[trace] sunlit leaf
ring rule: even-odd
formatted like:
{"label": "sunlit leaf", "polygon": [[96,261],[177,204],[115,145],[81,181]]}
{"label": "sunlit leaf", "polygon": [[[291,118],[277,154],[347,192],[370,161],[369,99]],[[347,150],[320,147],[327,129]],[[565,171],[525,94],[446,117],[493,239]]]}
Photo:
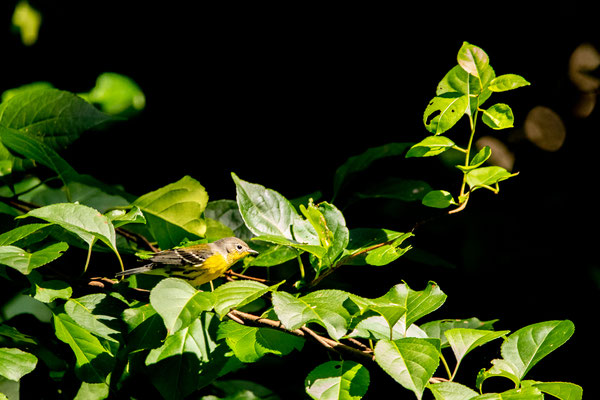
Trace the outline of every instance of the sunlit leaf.
{"label": "sunlit leaf", "polygon": [[21,40],[25,46],[30,46],[36,43],[42,19],[41,13],[30,5],[27,0],[22,0],[17,3],[12,16],[12,24],[20,30]]}
{"label": "sunlit leaf", "polygon": [[495,92],[499,92],[511,90],[521,87],[530,85],[531,84],[522,77],[518,75],[512,74],[505,74],[497,77],[490,82],[489,86],[489,90]]}
{"label": "sunlit leaf", "polygon": [[218,341],[224,339],[240,361],[247,363],[255,362],[267,354],[272,354],[281,356],[289,354],[294,350],[301,350],[304,343],[304,339],[296,336],[273,329],[260,327],[261,328],[242,325],[232,321],[225,321],[219,325],[217,336]]}
{"label": "sunlit leaf", "polygon": [[189,176],[185,176],[178,181],[141,196],[132,203],[137,206],[146,214],[148,225],[160,248],[165,249],[177,246],[184,238],[195,239],[203,237],[206,231],[206,223],[202,215],[207,205],[208,195],[204,187],[197,181]]}
{"label": "sunlit leaf", "polygon": [[31,283],[31,290],[33,293],[33,298],[44,303],[49,303],[57,299],[62,299],[66,300],[70,298],[72,294],[72,288],[66,282],[59,280],[43,280],[41,274],[36,271],[32,271],[28,276],[28,278]]}
{"label": "sunlit leaf", "polygon": [[497,166],[491,166],[487,167],[482,167],[474,169],[468,172],[466,176],[466,181],[472,190],[479,187],[490,186],[514,176],[518,174],[514,173],[510,173],[505,169],[501,167]]}
{"label": "sunlit leaf", "polygon": [[232,177],[236,185],[236,197],[241,215],[248,229],[256,236],[279,236],[295,242],[291,229],[292,225],[297,221],[302,220],[294,208],[288,200],[280,194],[272,189],[268,189],[261,185],[255,184],[242,180],[232,173]]}
{"label": "sunlit leaf", "polygon": [[452,194],[447,191],[443,190],[432,190],[425,195],[422,200],[422,204],[429,207],[438,208],[446,208],[451,205],[455,205],[457,204],[452,195]]}
{"label": "sunlit leaf", "polygon": [[0,264],[6,265],[13,268],[26,275],[30,273],[34,269],[49,263],[59,257],[68,249],[68,245],[64,242],[59,242],[57,243],[51,244],[39,250],[33,252],[29,252],[18,247],[12,246],[0,246]]}
{"label": "sunlit leaf", "polygon": [[459,51],[457,57],[458,64],[467,72],[472,75],[479,77],[483,75],[483,72],[489,64],[489,58],[485,52],[480,48],[464,41]]}
{"label": "sunlit leaf", "polygon": [[483,111],[482,117],[482,121],[491,128],[496,130],[510,128],[514,126],[514,118],[511,107],[506,104],[500,103],[494,105],[487,109]]}
{"label": "sunlit leaf", "polygon": [[406,154],[405,158],[416,157],[427,157],[434,156],[440,154],[456,145],[452,140],[444,136],[438,135],[436,136],[429,136],[424,139],[420,142],[412,146]]}
{"label": "sunlit leaf", "polygon": [[468,400],[478,396],[478,393],[470,388],[459,383],[451,381],[443,382],[428,385],[429,390],[430,389],[436,400]]}
{"label": "sunlit leaf", "polygon": [[314,368],[308,375],[305,381],[305,386],[307,394],[314,400],[359,400],[366,394],[370,381],[370,377],[367,368],[353,361],[328,361]]}
{"label": "sunlit leaf", "polygon": [[136,82],[129,77],[120,74],[109,72],[99,74],[94,88],[83,96],[91,103],[98,104],[101,110],[110,115],[127,115],[138,112],[144,108],[146,103],[145,95]]}
{"label": "sunlit leaf", "polygon": [[33,223],[31,224],[23,225],[15,228],[9,231],[0,234],[0,246],[4,246],[12,244],[50,225],[51,224],[37,223]]}
{"label": "sunlit leaf", "polygon": [[198,374],[201,370],[201,363],[206,363],[210,361],[210,356],[216,345],[210,336],[208,330],[210,323],[210,313],[204,313],[203,318],[199,318],[186,327],[167,337],[161,347],[151,350],[145,360],[152,383],[165,399],[180,399],[196,390],[198,383]]}
{"label": "sunlit leaf", "polygon": [[338,340],[346,334],[350,318],[350,314],[343,304],[348,297],[348,293],[337,290],[319,290],[298,298],[286,292],[273,292],[273,304],[275,312],[280,320],[286,328],[292,330],[297,329],[308,323],[313,322],[318,324],[324,327],[333,339]]}
{"label": "sunlit leaf", "polygon": [[93,335],[87,330],[81,327],[65,313],[55,314],[53,318],[56,337],[70,346],[75,355],[76,361],[76,367],[75,371],[78,377],[86,382],[93,383],[103,383],[113,368],[115,360],[113,356],[100,342],[98,338]]}
{"label": "sunlit leaf", "polygon": [[467,110],[469,105],[469,97],[466,95],[462,95],[455,93],[446,93],[442,95],[434,97],[427,106],[423,116],[423,122],[427,130],[431,133],[437,136],[445,132],[451,128],[460,120]]}
{"label": "sunlit leaf", "polygon": [[60,226],[66,230],[76,235],[91,246],[95,240],[100,240],[110,248],[116,252],[116,236],[114,227],[107,217],[103,215],[98,211],[90,207],[84,205],[71,203],[58,203],[34,209],[21,217],[35,217]]}
{"label": "sunlit leaf", "polygon": [[386,340],[382,340],[378,341],[374,349],[375,355],[375,360],[381,368],[405,388],[414,392],[418,400],[422,398],[423,392],[429,380],[433,375],[439,364],[439,341],[435,339],[403,338],[394,341]]}
{"label": "sunlit leaf", "polygon": [[[65,312],[80,326],[97,336],[116,343],[120,335],[120,331],[111,327],[116,321],[116,316],[107,315],[107,312],[102,312],[102,303],[112,304],[110,312],[119,315],[119,306],[115,304],[116,300],[103,293],[91,294],[77,298],[71,298],[64,304]],[[109,308],[107,304],[104,308]]]}
{"label": "sunlit leaf", "polygon": [[150,292],[150,304],[163,319],[165,326],[170,334],[185,328],[196,320],[198,316],[202,311],[206,311],[212,309],[214,302],[214,297],[213,293],[199,291],[183,280],[176,278],[167,278],[160,281]]}
{"label": "sunlit leaf", "polygon": [[259,298],[265,294],[276,289],[281,283],[270,286],[258,282],[247,280],[243,280],[239,281],[229,282],[218,287],[214,292],[215,300],[214,307],[215,311],[220,318],[223,318],[231,309],[240,308]]}
{"label": "sunlit leaf", "polygon": [[12,97],[7,101],[0,104],[0,124],[7,128],[14,129],[27,136],[35,137],[54,150],[63,148],[79,137],[82,132],[98,126],[111,120],[110,116],[101,112],[86,101],[72,93],[52,88],[43,88],[41,89],[23,91]]}
{"label": "sunlit leaf", "polygon": [[461,171],[466,172],[470,171],[481,166],[484,162],[488,160],[491,155],[491,150],[489,146],[484,146],[471,160],[468,166],[460,165],[455,166],[461,170]]}
{"label": "sunlit leaf", "polygon": [[493,324],[499,320],[482,321],[475,317],[467,319],[447,319],[427,322],[419,326],[427,333],[428,337],[440,339],[442,348],[449,346],[448,341],[444,333],[449,329],[460,328],[474,329],[493,330]]}
{"label": "sunlit leaf", "polygon": [[466,354],[478,347],[493,340],[504,336],[510,332],[508,331],[491,331],[478,329],[458,328],[455,328],[445,331],[445,336],[454,353],[457,363],[460,363]]}
{"label": "sunlit leaf", "polygon": [[574,332],[574,324],[570,320],[548,321],[530,325],[520,329],[509,336],[501,348],[502,358],[516,367],[517,376],[522,379],[531,368],[543,358],[562,345],[571,337]]}
{"label": "sunlit leaf", "polygon": [[527,387],[532,386],[560,400],[582,400],[583,391],[582,387],[573,383],[567,382],[540,382],[527,380],[522,382],[523,387]]}
{"label": "sunlit leaf", "polygon": [[35,369],[38,360],[36,356],[16,348],[8,348],[4,347],[0,349],[0,376],[13,381],[19,381],[22,377]]}

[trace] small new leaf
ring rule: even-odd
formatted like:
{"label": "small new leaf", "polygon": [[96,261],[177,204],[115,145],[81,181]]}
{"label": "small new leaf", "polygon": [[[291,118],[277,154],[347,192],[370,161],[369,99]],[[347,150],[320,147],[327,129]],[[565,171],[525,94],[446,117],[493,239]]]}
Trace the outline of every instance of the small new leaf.
{"label": "small new leaf", "polygon": [[416,157],[426,157],[435,156],[442,153],[456,145],[453,141],[447,137],[438,135],[439,136],[429,136],[424,139],[420,142],[412,146],[406,154],[405,158]]}
{"label": "small new leaf", "polygon": [[522,77],[518,75],[512,74],[505,74],[497,77],[490,82],[488,89],[494,92],[501,92],[511,90],[530,85],[531,84]]}
{"label": "small new leaf", "polygon": [[506,104],[500,103],[492,106],[486,110],[483,110],[482,121],[487,125],[493,129],[498,130],[503,129],[510,128],[514,126],[514,117],[511,108]]}
{"label": "small new leaf", "polygon": [[429,207],[438,208],[446,208],[452,205],[458,205],[449,191],[439,190],[432,190],[425,195],[422,200],[422,204]]}

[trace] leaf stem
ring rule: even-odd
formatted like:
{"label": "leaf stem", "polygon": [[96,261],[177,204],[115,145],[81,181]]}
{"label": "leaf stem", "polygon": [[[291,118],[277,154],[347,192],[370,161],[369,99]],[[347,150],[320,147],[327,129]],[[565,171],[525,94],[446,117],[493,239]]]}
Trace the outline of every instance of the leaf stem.
{"label": "leaf stem", "polygon": [[440,351],[439,356],[440,354],[440,359],[443,364],[449,379],[450,380],[452,380],[453,375],[450,370],[449,366],[445,358]]}

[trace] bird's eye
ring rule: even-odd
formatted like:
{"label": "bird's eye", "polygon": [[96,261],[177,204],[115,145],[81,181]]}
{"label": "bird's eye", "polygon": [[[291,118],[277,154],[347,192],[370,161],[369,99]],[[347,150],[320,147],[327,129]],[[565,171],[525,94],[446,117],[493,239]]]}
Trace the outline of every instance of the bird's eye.
{"label": "bird's eye", "polygon": [[236,248],[238,251],[242,251],[243,250],[243,246],[240,244],[239,243],[236,247]]}

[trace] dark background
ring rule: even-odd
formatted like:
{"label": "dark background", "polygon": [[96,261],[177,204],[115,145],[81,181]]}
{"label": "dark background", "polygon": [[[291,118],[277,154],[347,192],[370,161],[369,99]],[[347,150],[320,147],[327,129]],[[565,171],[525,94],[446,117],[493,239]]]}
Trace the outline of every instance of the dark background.
{"label": "dark background", "polygon": [[[497,74],[517,73],[533,84],[529,87],[493,96],[491,102],[506,102],[513,108],[516,128],[521,127],[529,110],[540,104],[551,108],[560,115],[567,129],[565,144],[556,152],[543,151],[527,140],[509,140],[510,131],[491,132],[481,125],[481,134],[493,134],[508,144],[516,157],[514,170],[521,174],[502,184],[498,197],[486,191],[477,191],[464,212],[451,216],[418,206],[379,200],[349,205],[339,198],[349,227],[381,227],[405,231],[424,218],[436,217],[419,228],[411,243],[452,263],[454,267],[424,265],[404,258],[388,267],[340,271],[337,279],[352,282],[360,294],[378,296],[403,279],[417,291],[432,279],[449,295],[447,302],[432,318],[499,318],[496,328],[514,331],[527,324],[554,319],[571,319],[577,328],[572,340],[531,370],[530,379],[570,381],[584,386],[586,398],[594,398],[593,363],[598,355],[595,331],[600,275],[596,254],[598,213],[596,209],[598,109],[582,120],[571,113],[579,93],[568,78],[568,58],[580,43],[600,44],[594,12],[571,5],[551,11],[519,7],[517,14],[498,10],[476,15],[423,8],[407,9],[281,6],[201,8],[179,3],[151,5],[141,2],[54,2],[30,1],[44,15],[38,43],[26,48],[9,28],[14,2],[2,2],[2,90],[43,79],[72,92],[89,91],[101,72],[117,72],[135,79],[146,95],[147,106],[141,114],[106,131],[87,133],[62,154],[76,169],[139,195],[190,175],[202,182],[212,199],[236,197],[230,173],[278,191],[290,199],[320,190],[325,201],[330,199],[335,169],[351,156],[386,143],[420,140],[426,133],[421,114],[443,75],[456,64],[456,54],[464,40],[485,49]],[[435,159],[380,161],[355,184],[385,175],[427,180],[432,186],[456,191],[461,176]],[[490,353],[478,352],[461,382],[474,385],[474,371],[489,366],[488,360],[497,356],[497,346],[490,344]],[[316,361],[289,372],[280,393],[291,389],[301,390],[304,377]],[[370,396],[391,382],[374,376]],[[458,139],[469,128],[462,122],[448,135]],[[255,378],[268,386],[273,383],[262,372]]]}

